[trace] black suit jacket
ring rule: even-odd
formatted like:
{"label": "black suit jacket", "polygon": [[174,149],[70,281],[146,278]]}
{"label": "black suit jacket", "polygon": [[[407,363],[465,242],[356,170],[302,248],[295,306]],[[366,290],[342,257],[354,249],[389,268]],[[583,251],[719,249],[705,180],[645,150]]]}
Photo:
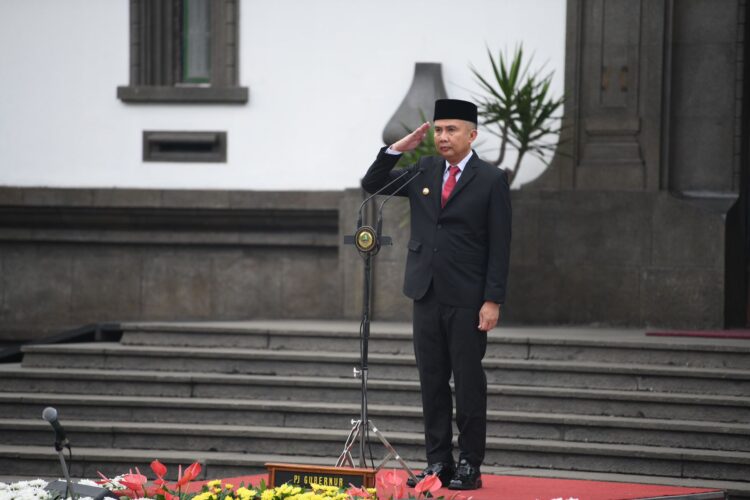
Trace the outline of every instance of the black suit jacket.
{"label": "black suit jacket", "polygon": [[[484,301],[505,302],[511,234],[511,205],[506,172],[482,161],[474,151],[444,208],[440,202],[445,161],[441,156],[424,157],[405,174],[401,171],[392,171],[400,156],[387,154],[384,147],[362,180],[362,187],[370,193],[375,192],[400,175],[404,175],[403,179],[384,190],[383,194],[395,194],[408,197],[410,202],[411,230],[403,289],[405,294],[416,301],[422,298],[432,283],[438,299],[441,303],[461,307],[479,307]],[[404,183],[415,175],[421,175],[400,190]]]}

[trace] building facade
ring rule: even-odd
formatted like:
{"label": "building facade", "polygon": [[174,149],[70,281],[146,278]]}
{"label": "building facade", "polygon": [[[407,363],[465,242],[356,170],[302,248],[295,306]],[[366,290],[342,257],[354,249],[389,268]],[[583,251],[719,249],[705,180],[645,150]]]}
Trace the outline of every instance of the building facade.
{"label": "building facade", "polygon": [[[0,9],[3,60],[14,76],[2,84],[10,98],[0,101],[0,260],[3,275],[0,333],[5,339],[29,339],[85,323],[136,320],[218,320],[260,318],[357,318],[361,304],[361,260],[342,239],[353,232],[362,195],[357,182],[382,142],[380,133],[407,92],[416,62],[440,62],[448,96],[471,99],[474,86],[468,64],[487,70],[485,47],[501,49],[522,41],[538,62],[548,61],[566,98],[563,134],[550,168],[524,167],[513,195],[514,233],[506,322],[521,324],[606,324],[662,328],[721,328],[747,325],[748,189],[746,6],[745,0],[657,1],[601,0],[474,2],[459,10],[453,4],[320,2],[163,1],[79,2],[7,2]],[[406,320],[411,308],[400,292],[407,230],[399,225],[405,207],[396,200],[387,207],[386,222],[395,243],[377,255],[373,304],[376,320]],[[448,11],[458,34],[442,32]],[[492,153],[493,141],[484,138],[479,154]]]}

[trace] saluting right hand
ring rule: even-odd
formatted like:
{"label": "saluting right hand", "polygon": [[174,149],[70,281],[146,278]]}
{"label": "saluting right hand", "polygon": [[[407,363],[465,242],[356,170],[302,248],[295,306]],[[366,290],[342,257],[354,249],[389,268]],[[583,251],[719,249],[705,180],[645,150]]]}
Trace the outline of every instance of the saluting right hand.
{"label": "saluting right hand", "polygon": [[425,122],[412,132],[395,143],[390,148],[400,152],[407,152],[415,149],[423,140],[430,127],[430,122]]}

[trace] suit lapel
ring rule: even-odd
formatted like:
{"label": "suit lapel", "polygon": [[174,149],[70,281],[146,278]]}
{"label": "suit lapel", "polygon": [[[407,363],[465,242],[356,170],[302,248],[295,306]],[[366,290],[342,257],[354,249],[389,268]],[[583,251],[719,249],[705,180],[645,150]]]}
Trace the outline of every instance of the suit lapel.
{"label": "suit lapel", "polygon": [[441,202],[442,184],[445,162],[443,158],[436,155],[434,163],[434,169],[435,171],[431,181],[432,185],[430,187],[432,195],[431,198],[434,210],[439,213],[441,209]]}

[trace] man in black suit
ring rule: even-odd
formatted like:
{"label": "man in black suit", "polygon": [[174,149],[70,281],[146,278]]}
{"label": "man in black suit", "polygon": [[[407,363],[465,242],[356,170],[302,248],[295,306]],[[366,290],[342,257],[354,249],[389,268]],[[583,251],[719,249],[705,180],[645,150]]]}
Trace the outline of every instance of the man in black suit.
{"label": "man in black suit", "polygon": [[[435,102],[434,125],[435,144],[439,156],[423,158],[405,172],[392,171],[402,153],[416,149],[431,126],[428,121],[391,146],[382,149],[362,180],[363,189],[373,193],[401,175],[400,179],[383,192],[408,197],[410,202],[411,228],[403,293],[414,300],[413,315],[414,347],[420,378],[424,416],[427,468],[417,475],[418,480],[428,474],[437,474],[444,486],[454,489],[475,489],[481,487],[480,466],[484,458],[486,439],[486,378],[481,362],[486,350],[487,332],[496,326],[505,297],[511,230],[511,207],[507,176],[503,171],[481,160],[470,147],[477,136],[477,107],[468,101],[444,99]],[[455,465],[452,449],[452,419],[453,403],[449,381],[452,373],[454,379],[459,451],[459,464]],[[415,176],[422,176],[403,186]]]}

